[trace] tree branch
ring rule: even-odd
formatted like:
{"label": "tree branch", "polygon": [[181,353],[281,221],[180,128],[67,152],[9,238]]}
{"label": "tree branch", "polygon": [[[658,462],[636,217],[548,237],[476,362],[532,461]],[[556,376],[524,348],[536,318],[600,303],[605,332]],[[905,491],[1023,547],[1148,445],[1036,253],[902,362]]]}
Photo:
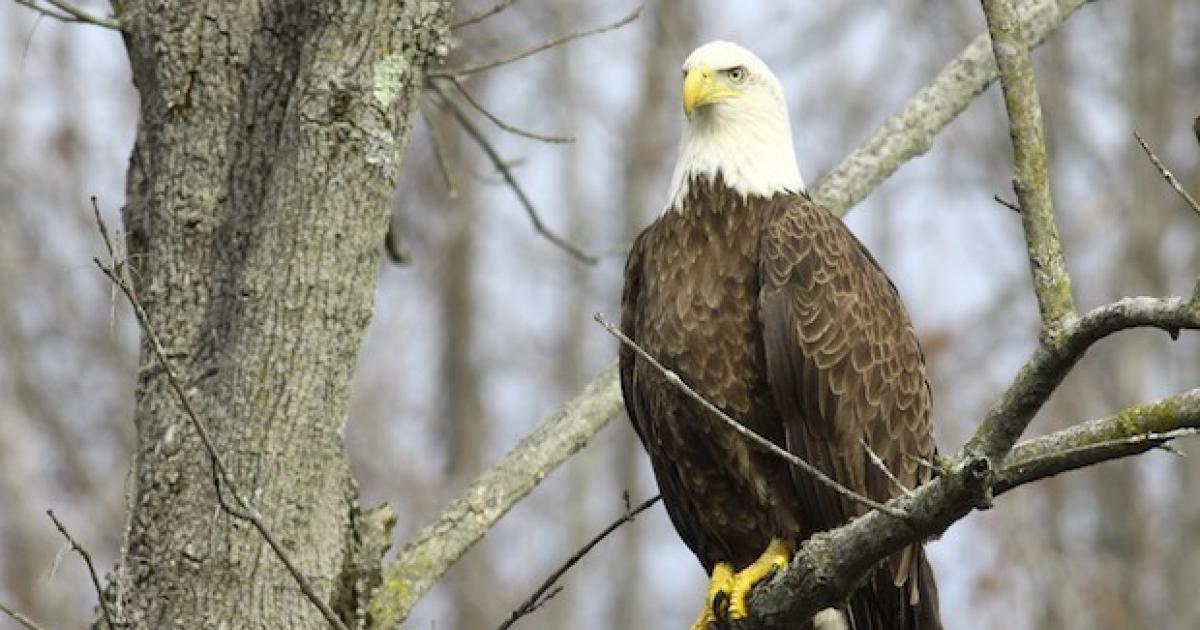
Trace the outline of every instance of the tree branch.
{"label": "tree branch", "polygon": [[74,551],[81,556],[85,564],[94,588],[105,622],[110,630],[116,630],[117,626],[115,625],[107,602],[104,597],[103,591],[90,553],[73,537],[52,510],[47,510],[47,515]]}
{"label": "tree branch", "polygon": [[1088,348],[1103,337],[1128,328],[1149,326],[1162,328],[1174,337],[1180,329],[1200,329],[1200,302],[1179,297],[1165,298],[1131,297],[1094,309],[1075,321],[1068,322],[1060,337],[1042,341],[1019,371],[1014,381],[989,411],[982,424],[964,449],[987,458],[998,467],[1046,400]]}
{"label": "tree branch", "polygon": [[906,512],[915,533],[909,532],[897,521],[872,511],[841,527],[814,535],[799,548],[788,570],[756,588],[751,597],[750,616],[738,627],[759,630],[784,630],[813,615],[816,611],[836,604],[860,583],[861,578],[889,555],[917,541],[935,536],[977,507],[989,506],[992,495],[1033,481],[1079,467],[1142,452],[1200,427],[1200,390],[1193,390],[1153,403],[1133,408],[1110,417],[1085,423],[1057,433],[1025,442],[1013,450],[1014,462],[994,472],[987,459],[964,452],[947,464],[943,475],[917,489],[912,495],[894,499],[888,503]]}
{"label": "tree branch", "polygon": [[517,197],[533,225],[535,231],[558,247],[586,264],[596,264],[598,258],[546,227],[532,202],[496,149],[458,106],[450,100],[444,89],[435,81],[430,83],[430,88],[440,96],[442,106],[451,113],[460,125],[485,153],[505,182]]}
{"label": "tree branch", "polygon": [[[1161,175],[1194,212],[1200,215],[1200,204],[1188,192],[1165,166],[1140,134],[1135,131],[1132,133],[1152,163]],[[1200,131],[1200,124],[1199,123],[1195,128]],[[1196,122],[1200,123],[1200,119],[1198,117]]]}
{"label": "tree branch", "polygon": [[1035,290],[1042,321],[1042,336],[1053,336],[1075,313],[1070,283],[1053,214],[1041,110],[1028,48],[1023,33],[1023,27],[1011,0],[983,0],[982,5],[986,16],[1009,119],[1010,135],[1013,143],[1014,187],[1020,208]]}
{"label": "tree branch", "polygon": [[45,630],[45,629],[27,617],[13,609],[2,603],[0,603],[0,611],[9,616],[28,630]]}
{"label": "tree branch", "polygon": [[598,534],[585,544],[553,572],[496,630],[506,630],[522,617],[534,612],[550,599],[560,589],[550,590],[562,576],[600,542],[618,528],[624,524],[633,520],[637,515],[653,506],[661,499],[661,495],[656,495],[634,507],[628,507],[628,496],[626,496],[626,511]]}
{"label": "tree branch", "polygon": [[491,8],[473,16],[468,17],[452,25],[450,29],[456,30],[470,26],[481,22],[505,10],[515,3],[516,0],[500,0]]}
{"label": "tree branch", "polygon": [[593,382],[522,440],[498,462],[472,482],[460,497],[449,504],[434,521],[416,533],[384,571],[384,580],[370,606],[373,630],[390,630],[405,619],[415,604],[467,550],[485,535],[495,522],[565,460],[578,451],[623,408],[616,363],[612,362]]}
{"label": "tree branch", "polygon": [[454,77],[447,77],[440,79],[431,79],[449,81],[466,101],[478,112],[499,128],[510,133],[538,141],[553,144],[575,143],[575,138],[571,136],[558,136],[542,134],[526,130],[504,122],[473,97],[460,80]]}
{"label": "tree branch", "polygon": [[35,0],[13,0],[18,4],[26,7],[56,20],[68,23],[86,23],[109,29],[120,31],[121,27],[117,19],[95,16],[84,11],[64,0],[46,0],[50,5],[62,12],[52,11],[39,5]]}
{"label": "tree branch", "polygon": [[1133,407],[1111,416],[1078,424],[1051,434],[1022,442],[1016,445],[997,474],[994,492],[999,494],[1029,482],[1110,460],[1137,454],[1160,447],[1177,438],[1195,434],[1200,428],[1200,387],[1158,401]]}
{"label": "tree branch", "polygon": [[615,22],[590,29],[569,33],[549,40],[539,45],[511,55],[492,61],[460,68],[429,72],[427,77],[460,77],[485,71],[530,57],[545,50],[579,39],[615,30],[632,22],[639,17],[645,5],[638,5],[631,13]]}
{"label": "tree branch", "polygon": [[[864,145],[855,150],[815,186],[812,193],[815,200],[840,216],[863,199],[906,162],[928,151],[937,135],[996,80],[998,72],[988,36],[985,32],[978,37],[938,73],[936,77],[908,101],[900,111],[886,120]],[[1039,45],[1088,0],[1031,0],[1020,5],[1020,16],[1025,26],[1026,41],[1031,47]]]}

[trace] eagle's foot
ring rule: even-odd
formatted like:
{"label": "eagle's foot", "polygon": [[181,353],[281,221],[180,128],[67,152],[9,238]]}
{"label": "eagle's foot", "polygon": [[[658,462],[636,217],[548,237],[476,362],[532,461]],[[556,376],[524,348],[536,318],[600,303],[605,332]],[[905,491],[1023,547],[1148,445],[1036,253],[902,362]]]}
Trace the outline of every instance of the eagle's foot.
{"label": "eagle's foot", "polygon": [[792,553],[788,544],[781,539],[773,538],[763,554],[753,563],[734,575],[732,581],[732,588],[728,600],[728,616],[732,621],[746,618],[748,614],[748,600],[751,592],[755,585],[787,567],[790,562]]}
{"label": "eagle's foot", "polygon": [[735,574],[731,565],[722,561],[716,565],[711,576],[705,602],[705,606],[699,618],[693,625],[691,630],[710,630],[710,624],[717,622],[717,615],[725,617],[733,587]]}

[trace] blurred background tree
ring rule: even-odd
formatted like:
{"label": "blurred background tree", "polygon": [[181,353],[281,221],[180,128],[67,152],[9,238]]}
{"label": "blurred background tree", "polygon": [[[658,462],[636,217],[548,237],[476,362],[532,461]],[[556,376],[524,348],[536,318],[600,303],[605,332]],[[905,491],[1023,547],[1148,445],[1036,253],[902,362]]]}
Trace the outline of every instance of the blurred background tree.
{"label": "blurred background tree", "polygon": [[[826,2],[808,0],[774,6],[711,2],[650,4],[642,18],[622,30],[563,46],[467,80],[469,93],[502,120],[539,132],[575,136],[573,144],[548,144],[509,134],[470,111],[553,229],[602,257],[596,266],[583,265],[535,234],[511,192],[460,126],[431,99],[407,155],[393,223],[412,260],[403,267],[383,262],[375,317],[361,353],[348,439],[366,504],[387,500],[399,511],[398,542],[424,523],[471,479],[612,359],[615,342],[589,319],[592,311],[617,312],[624,247],[661,208],[680,126],[678,64],[696,44],[718,37],[747,43],[776,69],[788,93],[802,170],[809,182],[831,167],[985,27],[976,1]],[[78,627],[96,601],[79,563],[59,558],[62,541],[41,513],[54,507],[107,568],[118,554],[123,523],[137,331],[130,315],[89,260],[102,252],[87,198],[94,195],[114,226],[138,107],[117,33],[53,22],[13,3],[0,6],[0,372],[0,599],[51,627]],[[1200,266],[1200,224],[1161,180],[1131,136],[1139,130],[1190,190],[1200,190],[1200,151],[1189,127],[1200,102],[1200,4],[1170,0],[1112,0],[1087,6],[1035,53],[1046,116],[1060,224],[1081,307],[1132,294],[1190,294]],[[1200,628],[1200,503],[1200,462],[1157,453],[1034,484],[999,500],[1000,509],[973,515],[931,546],[948,628]],[[990,198],[1008,194],[1009,147],[1000,96],[995,87],[939,137],[929,154],[902,169],[848,218],[900,286],[923,340],[935,387],[936,421],[944,449],[958,446],[1035,341],[1036,315],[1017,218]],[[627,423],[615,422],[504,519],[415,611],[410,627],[473,630],[497,626],[549,571],[633,500],[655,492],[647,464]],[[565,589],[524,626],[583,629],[687,627],[705,578],[658,506],[608,540],[569,575]],[[1035,432],[1191,387],[1200,379],[1200,345],[1193,334],[1171,344],[1159,331],[1130,332],[1095,349],[1051,401]],[[557,33],[613,19],[626,8],[555,0],[516,5],[459,32],[458,61],[489,59]],[[457,15],[471,15],[495,4],[463,1]]]}

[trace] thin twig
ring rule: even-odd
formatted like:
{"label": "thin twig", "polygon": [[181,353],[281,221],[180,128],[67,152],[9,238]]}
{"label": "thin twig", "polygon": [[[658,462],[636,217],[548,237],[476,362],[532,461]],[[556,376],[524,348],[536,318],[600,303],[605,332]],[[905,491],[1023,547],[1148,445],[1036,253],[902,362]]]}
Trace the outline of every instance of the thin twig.
{"label": "thin twig", "polygon": [[531,613],[551,599],[561,588],[550,590],[562,576],[600,542],[623,524],[632,521],[637,515],[651,507],[661,499],[661,495],[656,495],[631,509],[627,504],[625,513],[612,522],[603,530],[584,545],[569,558],[544,581],[510,616],[497,630],[508,630],[518,619]]}
{"label": "thin twig", "polygon": [[1001,470],[1001,476],[1007,469],[1038,465],[1044,461],[1069,459],[1073,456],[1107,450],[1117,446],[1136,445],[1151,442],[1162,442],[1157,447],[1165,447],[1171,441],[1200,434],[1200,428],[1192,427],[1184,427],[1158,433],[1153,432],[1122,437],[1062,449],[1046,453],[1038,457],[1007,462]]}
{"label": "thin twig", "polygon": [[[92,259],[98,268],[123,292],[130,304],[152,350],[167,377],[169,383],[201,441],[210,459],[214,484],[219,504],[225,511],[235,517],[250,522],[271,548],[297,583],[303,593],[318,609],[330,625],[337,630],[348,630],[344,623],[321,598],[265,523],[258,511],[238,489],[212,440],[204,422],[200,419],[172,365],[158,335],[142,305],[121,273],[122,265],[114,262],[114,267],[105,266],[99,259]],[[227,503],[221,489],[222,484],[228,489],[241,509]],[[97,213],[101,231],[107,242],[107,229]],[[111,249],[112,243],[105,243]]]}
{"label": "thin twig", "polygon": [[441,139],[437,131],[429,117],[422,107],[420,111],[422,117],[429,130],[430,139],[436,162],[447,190],[447,194],[450,199],[456,199],[458,195],[457,188],[446,156],[443,147]]}
{"label": "thin twig", "polygon": [[114,622],[106,600],[91,555],[68,531],[52,510],[47,510],[47,514],[54,524],[70,545],[73,550],[83,558],[98,599],[102,614],[110,630],[116,630],[117,626]]}
{"label": "thin twig", "polygon": [[555,144],[575,143],[575,138],[571,136],[558,136],[541,134],[516,127],[503,121],[485,107],[468,92],[460,80],[454,77],[442,77],[441,80],[448,80],[471,106],[499,128],[510,133],[543,142]]}
{"label": "thin twig", "polygon": [[993,196],[993,200],[997,203],[1017,213],[1021,213],[1021,208],[1015,203],[1009,201],[1003,198],[998,194]]}
{"label": "thin twig", "polygon": [[28,630],[45,630],[45,629],[27,617],[16,611],[4,604],[0,602],[0,612],[4,613],[19,623]]}
{"label": "thin twig", "polygon": [[63,13],[52,11],[39,5],[33,0],[13,0],[18,4],[24,6],[56,20],[68,23],[86,23],[109,29],[120,31],[121,27],[117,20],[93,15],[86,12],[63,0],[45,0],[52,6]]}
{"label": "thin twig", "polygon": [[456,30],[479,23],[503,11],[515,3],[517,0],[501,0],[489,9],[473,16],[464,19],[452,25],[450,30]]}
{"label": "thin twig", "polygon": [[865,450],[872,463],[883,472],[883,473],[890,481],[894,485],[909,498],[913,496],[912,490],[905,486],[890,470],[882,459],[870,446],[865,439],[860,437],[859,441]]}
{"label": "thin twig", "polygon": [[454,76],[458,77],[490,70],[503,65],[524,59],[550,48],[578,39],[612,31],[632,22],[639,17],[645,5],[638,5],[630,14],[615,22],[586,30],[569,33],[549,40],[538,46],[495,60],[478,64],[473,66],[431,72],[426,76],[435,77],[447,77]]}
{"label": "thin twig", "polygon": [[1152,150],[1142,136],[1136,130],[1132,133],[1152,163],[1163,177],[1169,184],[1184,200],[1193,211],[1200,215],[1200,205],[1179,182],[1170,170],[1168,170],[1158,157]]}
{"label": "thin twig", "polygon": [[685,383],[679,375],[664,366],[627,336],[600,313],[596,313],[593,318],[623,344],[629,347],[661,373],[667,381],[753,443],[779,457],[810,475],[818,482],[850,500],[898,519],[906,520],[907,516],[903,511],[875,501],[848,488],[830,477],[814,466],[759,435],[731,417],[710,402]]}
{"label": "thin twig", "polygon": [[467,133],[483,150],[522,205],[530,219],[536,232],[571,255],[590,265],[595,264],[598,260],[596,256],[586,252],[571,242],[546,228],[532,202],[516,180],[511,171],[498,152],[458,106],[450,100],[444,90],[436,83],[432,83],[431,88],[441,96],[441,104],[452,114]]}

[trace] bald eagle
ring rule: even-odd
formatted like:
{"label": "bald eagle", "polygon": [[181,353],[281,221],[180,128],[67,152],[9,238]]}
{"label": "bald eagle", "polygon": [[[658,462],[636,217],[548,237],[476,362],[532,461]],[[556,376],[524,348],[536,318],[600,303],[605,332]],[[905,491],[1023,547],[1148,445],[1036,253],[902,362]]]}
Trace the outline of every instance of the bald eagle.
{"label": "bald eagle", "polygon": [[[660,216],[637,237],[626,264],[621,330],[708,400],[754,431],[814,465],[853,491],[880,501],[928,481],[935,449],[930,417],[930,392],[922,352],[896,289],[874,258],[837,217],[809,199],[796,164],[787,107],[779,81],[757,56],[736,44],[719,41],[700,46],[683,63],[683,108],[687,120],[666,206]],[[775,455],[756,447],[667,381],[659,371],[624,346],[620,353],[621,384],[628,414],[648,453],[671,521],[711,577],[704,609],[693,630],[706,630],[712,621],[745,618],[752,586],[788,563],[794,550],[813,533],[838,526],[865,511]],[[816,615],[810,627],[897,630],[940,629],[935,582],[921,544],[890,556],[843,604]]]}

